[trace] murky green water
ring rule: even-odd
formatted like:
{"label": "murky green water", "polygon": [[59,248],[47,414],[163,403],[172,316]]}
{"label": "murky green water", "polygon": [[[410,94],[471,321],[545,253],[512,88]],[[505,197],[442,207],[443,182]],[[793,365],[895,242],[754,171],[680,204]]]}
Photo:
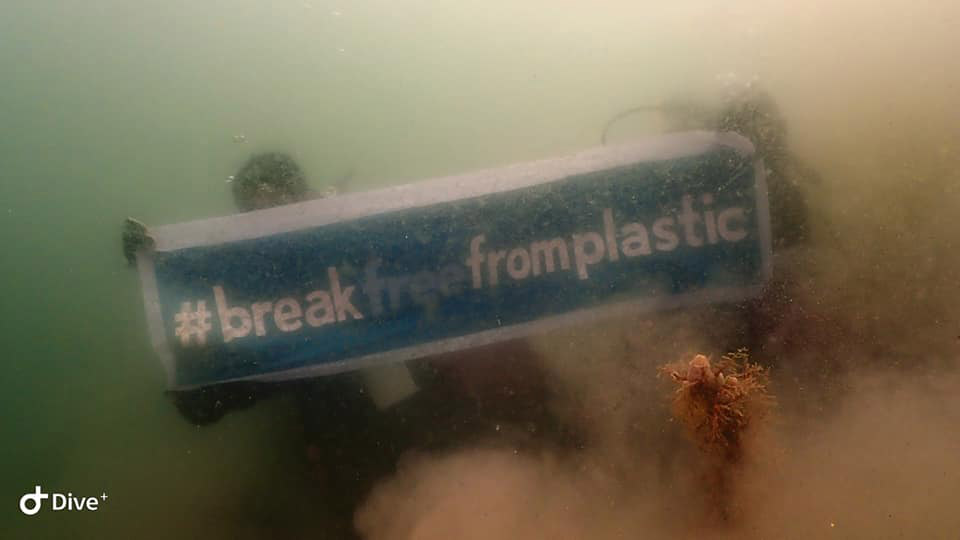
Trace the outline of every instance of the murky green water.
{"label": "murky green water", "polygon": [[[5,538],[168,538],[324,538],[325,509],[303,464],[295,411],[285,399],[271,401],[202,429],[184,423],[163,394],[164,376],[147,337],[137,275],[125,266],[118,238],[123,217],[134,216],[154,225],[233,212],[227,178],[255,151],[282,150],[295,155],[317,190],[352,172],[352,189],[365,189],[596,147],[605,121],[622,109],[679,95],[713,96],[718,74],[757,78],[777,98],[791,126],[793,147],[828,179],[812,198],[838,226],[847,258],[825,251],[810,276],[812,296],[832,299],[845,321],[885,340],[857,348],[862,354],[906,357],[920,349],[940,365],[952,365],[958,353],[957,256],[960,148],[960,75],[955,58],[960,10],[952,2],[810,3],[789,8],[773,2],[634,3],[377,1],[361,3],[318,0],[174,2],[86,1],[30,2],[17,0],[0,6],[0,317],[0,349],[3,361],[0,535]],[[98,512],[19,515],[17,499],[38,484],[50,490],[109,495]],[[944,528],[906,530],[955,534],[944,512]]]}

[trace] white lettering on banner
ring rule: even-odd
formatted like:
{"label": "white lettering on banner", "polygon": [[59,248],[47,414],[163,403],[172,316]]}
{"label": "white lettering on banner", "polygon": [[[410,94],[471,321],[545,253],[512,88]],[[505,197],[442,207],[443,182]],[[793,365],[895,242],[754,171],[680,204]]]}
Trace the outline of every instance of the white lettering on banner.
{"label": "white lettering on banner", "polygon": [[[525,244],[486,249],[488,241],[485,234],[478,234],[469,239],[468,256],[459,263],[448,264],[437,270],[420,270],[415,273],[379,276],[382,261],[374,256],[366,264],[360,289],[374,318],[388,311],[396,312],[409,305],[429,307],[441,299],[461,294],[466,288],[496,287],[505,280],[522,281],[561,271],[573,271],[579,280],[589,280],[591,267],[675,250],[681,247],[697,249],[722,242],[735,243],[747,238],[747,212],[743,207],[712,208],[713,194],[703,194],[698,197],[686,194],[680,199],[680,210],[673,215],[660,215],[648,224],[633,222],[618,225],[612,208],[603,208],[600,222],[601,231],[582,231],[571,233],[568,239],[561,237],[534,239]],[[328,290],[313,290],[302,297],[288,296],[273,300],[254,301],[243,305],[231,305],[222,284],[211,287],[224,343],[252,336],[260,337],[364,319],[364,315],[353,301],[357,286],[342,283],[337,268],[327,267]],[[175,314],[175,333],[182,345],[206,345],[212,313],[206,309],[206,300],[182,301],[180,312]],[[702,211],[695,208],[695,202],[702,204]]]}
{"label": "white lettering on banner", "polygon": [[589,268],[606,260],[612,263],[620,260],[621,255],[628,258],[650,255],[657,251],[670,252],[683,245],[692,248],[700,248],[723,241],[735,243],[749,236],[745,228],[746,210],[740,207],[725,208],[718,213],[709,207],[713,204],[713,195],[705,194],[698,198],[704,207],[702,214],[694,208],[695,196],[685,194],[681,200],[681,211],[675,216],[661,216],[653,221],[650,228],[654,240],[652,246],[648,229],[643,223],[627,223],[618,230],[622,239],[618,244],[618,232],[612,208],[604,208],[602,212],[603,233],[592,231],[573,233],[569,242],[563,238],[532,241],[529,251],[523,246],[505,250],[484,251],[482,247],[486,242],[486,236],[482,234],[473,237],[469,243],[470,253],[464,264],[471,269],[472,288],[493,287],[500,283],[500,261],[505,258],[507,274],[515,281],[558,271],[571,269],[571,260],[578,279],[585,280],[589,278]]}
{"label": "white lettering on banner", "polygon": [[[336,267],[328,267],[330,291],[319,290],[308,293],[303,299],[308,303],[305,311],[296,298],[286,297],[273,302],[265,301],[252,303],[249,309],[241,306],[230,306],[224,288],[219,285],[213,287],[213,293],[220,321],[223,342],[228,343],[234,340],[246,337],[253,331],[255,335],[261,337],[267,335],[271,326],[284,333],[293,332],[302,329],[305,321],[308,326],[317,327],[336,322],[341,322],[353,319],[363,319],[363,314],[356,308],[351,297],[354,292],[355,286],[342,287]],[[184,311],[191,312],[190,303],[184,301],[181,313],[177,313],[178,320],[186,318]],[[268,321],[272,318],[272,326]],[[201,300],[198,305],[204,304]]]}

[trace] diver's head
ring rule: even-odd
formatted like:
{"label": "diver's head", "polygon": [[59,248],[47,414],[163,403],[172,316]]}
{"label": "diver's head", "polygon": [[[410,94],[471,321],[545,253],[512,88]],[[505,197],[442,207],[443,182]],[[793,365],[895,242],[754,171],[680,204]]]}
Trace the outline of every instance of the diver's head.
{"label": "diver's head", "polygon": [[232,185],[236,204],[243,211],[250,211],[288,204],[304,200],[307,193],[307,186],[304,174],[295,161],[289,155],[271,152],[252,156],[235,176]]}
{"label": "diver's head", "polygon": [[750,139],[754,144],[759,154],[766,160],[776,159],[786,148],[786,123],[775,102],[769,94],[751,84],[738,93],[731,93],[726,101],[717,121],[719,130],[736,132]]}

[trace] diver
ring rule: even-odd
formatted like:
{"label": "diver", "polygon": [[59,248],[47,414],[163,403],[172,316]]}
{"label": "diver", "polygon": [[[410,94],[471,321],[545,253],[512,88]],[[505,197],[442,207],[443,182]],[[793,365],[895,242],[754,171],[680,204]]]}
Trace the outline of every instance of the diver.
{"label": "diver", "polygon": [[763,161],[766,168],[771,220],[771,233],[774,250],[800,245],[809,241],[811,213],[805,190],[815,189],[823,183],[817,172],[803,163],[787,146],[787,129],[786,122],[773,98],[751,81],[743,85],[728,84],[724,101],[717,107],[678,99],[659,104],[638,106],[620,112],[606,123],[601,133],[601,143],[607,145],[612,126],[632,114],[659,113],[668,119],[673,131],[700,129],[718,132],[735,132],[749,139],[754,145],[757,154]]}
{"label": "diver", "polygon": [[[844,368],[834,358],[830,343],[849,341],[849,331],[843,321],[837,319],[822,298],[811,297],[811,275],[817,251],[828,249],[845,255],[840,239],[823,207],[813,203],[812,197],[826,189],[821,176],[789,148],[787,122],[771,95],[751,81],[745,84],[728,84],[719,103],[713,105],[681,99],[631,108],[614,116],[602,129],[601,142],[606,145],[613,125],[630,115],[659,115],[671,131],[705,130],[715,132],[735,132],[750,140],[765,169],[771,230],[772,276],[757,296],[748,300],[682,308],[639,319],[635,327],[638,335],[625,337],[627,353],[634,358],[675,358],[702,352],[717,359],[726,354],[748,354],[751,361],[775,372],[777,395],[803,407],[822,408],[821,396],[803,388],[828,385],[833,375]],[[671,439],[658,450],[661,471],[670,471],[677,456],[676,449],[686,446],[685,436],[665,419],[659,428]],[[665,472],[660,481],[668,484],[674,480]]]}
{"label": "diver", "polygon": [[[755,362],[781,371],[779,392],[801,395],[805,384],[828,380],[842,368],[842,363],[832,360],[829,344],[849,340],[852,332],[843,321],[836,319],[824,298],[804,302],[812,295],[810,274],[817,253],[825,249],[848,257],[838,233],[822,205],[811,204],[811,197],[824,191],[826,187],[820,175],[789,148],[787,123],[774,99],[753,81],[743,84],[728,80],[721,103],[713,106],[681,99],[631,108],[613,117],[603,128],[601,140],[606,145],[611,127],[620,120],[634,114],[659,114],[676,130],[701,130],[738,133],[752,142],[765,167],[772,240],[772,277],[758,297],[748,300],[680,310],[687,329],[695,332],[688,337],[717,355],[747,349]],[[632,339],[628,347],[641,356],[657,355],[663,343]],[[645,322],[655,335],[668,331],[675,320],[666,313]]]}
{"label": "diver", "polygon": [[[214,423],[228,413],[249,407],[266,398],[278,395],[291,395],[299,414],[299,422],[306,448],[305,457],[310,472],[329,488],[328,503],[338,521],[329,525],[346,537],[352,536],[352,511],[376,480],[390,472],[401,451],[406,448],[384,411],[417,391],[416,385],[410,383],[406,368],[402,365],[336,374],[309,379],[272,382],[243,381],[214,384],[191,390],[174,390],[166,392],[183,418],[197,426]],[[321,192],[311,191],[301,168],[289,155],[272,152],[252,155],[231,179],[233,199],[240,212],[254,211],[334,195],[338,188],[333,186]],[[135,263],[137,250],[152,246],[148,230],[138,221],[128,217],[122,234],[123,254],[130,265]],[[400,391],[388,391],[386,397],[377,395],[376,388],[384,377],[400,379]],[[338,184],[341,189],[349,177]],[[385,386],[396,388],[396,383]]]}
{"label": "diver", "polygon": [[[550,416],[547,378],[541,360],[526,341],[522,339],[414,360],[379,368],[280,382],[234,382],[215,384],[196,389],[168,392],[181,416],[197,426],[216,422],[226,413],[251,406],[262,399],[279,394],[293,394],[306,444],[306,459],[313,475],[334,488],[335,496],[328,501],[340,516],[350,520],[353,510],[379,478],[392,473],[401,454],[412,448],[435,450],[447,448],[493,433],[508,436],[499,426],[524,426],[527,444],[535,444],[530,434],[568,436],[563,427]],[[348,178],[321,192],[311,191],[301,168],[289,155],[278,153],[253,155],[232,178],[232,192],[237,208],[244,212],[269,208],[337,194],[345,189]],[[122,234],[124,257],[133,265],[137,250],[150,247],[152,241],[144,224],[128,217]],[[378,396],[378,388],[388,386],[394,390]]]}
{"label": "diver", "polygon": [[[231,179],[233,198],[238,209],[243,212],[268,208],[335,194],[335,187],[320,193],[312,192],[308,187],[305,176],[298,164],[289,155],[271,152],[252,156]],[[277,390],[279,384],[242,381],[208,386],[192,390],[168,392],[183,417],[193,424],[202,425],[217,421],[228,411],[247,407],[272,394]],[[129,265],[135,264],[137,251],[143,248],[150,248],[153,242],[144,223],[132,218],[126,218],[122,234],[123,253]]]}
{"label": "diver", "polygon": [[[230,177],[235,205],[242,213],[332,196],[345,187],[352,177],[352,173],[320,192],[310,190],[300,165],[287,154],[271,152],[251,156],[234,176]],[[169,392],[181,414],[190,422],[199,425],[215,422],[229,411],[246,407],[288,385],[281,383],[264,383],[243,381],[211,385],[192,390]],[[135,264],[137,250],[153,245],[146,226],[134,218],[127,218],[122,235],[123,253],[129,265]],[[398,395],[379,395],[375,393],[371,396],[381,408],[400,400],[412,391],[408,383],[407,388],[401,388]],[[397,376],[398,370],[365,370],[370,373]],[[339,380],[344,378],[332,375],[332,379]]]}

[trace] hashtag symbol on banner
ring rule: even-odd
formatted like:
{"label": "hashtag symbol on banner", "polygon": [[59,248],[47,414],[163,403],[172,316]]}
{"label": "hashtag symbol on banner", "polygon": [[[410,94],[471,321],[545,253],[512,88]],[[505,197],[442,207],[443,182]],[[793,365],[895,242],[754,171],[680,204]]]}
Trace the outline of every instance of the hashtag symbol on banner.
{"label": "hashtag symbol on banner", "polygon": [[180,312],[175,315],[175,321],[178,323],[175,331],[176,336],[180,338],[182,345],[186,346],[191,344],[191,338],[196,336],[196,343],[200,345],[206,344],[206,335],[211,329],[211,325],[209,321],[211,317],[211,313],[206,310],[206,305],[205,301],[197,301],[197,310],[193,310],[191,302],[183,302]]}

